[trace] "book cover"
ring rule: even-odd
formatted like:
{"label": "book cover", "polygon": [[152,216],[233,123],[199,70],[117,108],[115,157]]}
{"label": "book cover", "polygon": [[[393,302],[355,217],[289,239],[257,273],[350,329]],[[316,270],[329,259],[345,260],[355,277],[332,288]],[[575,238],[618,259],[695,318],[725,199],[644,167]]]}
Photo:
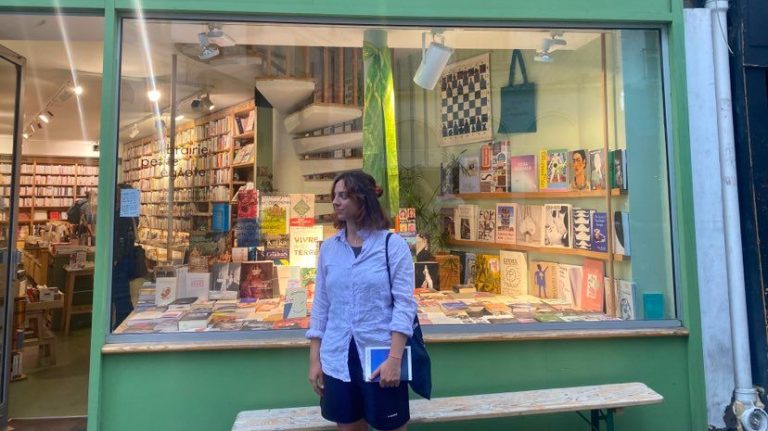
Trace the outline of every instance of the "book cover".
{"label": "book cover", "polygon": [[665,306],[664,299],[664,294],[661,292],[645,292],[642,294],[643,312],[643,320],[659,320],[664,319],[664,310]]}
{"label": "book cover", "polygon": [[189,310],[191,309],[191,305],[199,299],[196,297],[181,297],[183,298],[178,298],[167,305],[167,310],[171,311],[172,310],[178,311]]}
{"label": "book cover", "polygon": [[570,189],[574,191],[590,190],[589,175],[588,152],[584,149],[577,149],[579,150],[574,150],[569,153],[569,179]]}
{"label": "book cover", "polygon": [[237,198],[238,209],[237,214],[238,219],[254,219],[259,217],[259,193],[257,189],[241,189],[238,191]]}
{"label": "book cover", "polygon": [[283,319],[290,319],[306,317],[308,313],[307,305],[308,297],[306,289],[302,288],[298,280],[294,282],[289,282],[285,295],[285,301],[283,307]]}
{"label": "book cover", "polygon": [[496,203],[496,236],[495,241],[498,243],[511,244],[515,244],[517,239],[516,226],[518,210],[518,203]]}
{"label": "book cover", "polygon": [[[365,347],[364,360],[365,363],[364,372],[365,381],[369,381],[379,382],[379,376],[371,380],[371,374],[375,371],[385,362],[389,355],[390,347],[386,346],[381,347]],[[410,381],[412,378],[411,346],[405,346],[401,361],[401,372],[400,381]]]}
{"label": "book cover", "polygon": [[207,273],[213,264],[220,261],[227,261],[230,255],[229,236],[229,232],[206,232],[192,231],[189,237],[189,254],[188,258],[189,268],[189,272],[200,272]]}
{"label": "book cover", "polygon": [[212,208],[211,230],[215,232],[228,232],[230,229],[230,203],[213,203]]}
{"label": "book cover", "polygon": [[459,172],[459,193],[475,193],[480,192],[480,160],[478,156],[465,156],[467,155],[461,157],[460,161],[461,165]]}
{"label": "book cover", "polygon": [[313,226],[311,227],[290,227],[290,234],[289,258],[291,266],[304,267],[316,267],[317,263],[317,258],[319,250],[319,244],[323,239],[323,226]]}
{"label": "book cover", "polygon": [[290,256],[290,235],[286,234],[280,235],[263,235],[264,247],[264,254],[265,260],[288,260]]}
{"label": "book cover", "polygon": [[613,250],[615,254],[630,256],[630,237],[629,214],[630,213],[619,211],[614,212],[613,228]]}
{"label": "book cover", "polygon": [[449,239],[457,238],[456,233],[455,213],[456,209],[453,207],[441,207],[440,212],[441,232],[444,238],[451,238]]}
{"label": "book cover", "polygon": [[607,175],[608,169],[606,155],[604,149],[594,149],[589,151],[588,155],[589,159],[588,163],[589,165],[589,176],[590,188],[593,190],[605,190],[607,186]]}
{"label": "book cover", "polygon": [[395,231],[399,233],[403,237],[415,237],[417,232],[416,225],[416,208],[399,208],[397,216],[395,220]]}
{"label": "book cover", "polygon": [[466,285],[473,285],[474,263],[474,253],[470,253],[463,251],[455,250],[451,250],[450,254],[457,256],[459,258],[460,268],[460,280],[459,284]]}
{"label": "book cover", "polygon": [[236,221],[236,247],[256,247],[260,245],[260,227],[258,219],[246,218],[241,218]]}
{"label": "book cover", "polygon": [[583,268],[579,265],[574,265],[559,263],[557,269],[558,276],[557,279],[557,293],[558,297],[571,306],[580,309],[581,281]]}
{"label": "book cover", "polygon": [[209,273],[199,273],[187,272],[185,279],[185,295],[198,298],[204,300],[208,300],[210,288],[211,274]]}
{"label": "book cover", "polygon": [[440,168],[440,196],[448,196],[456,194],[459,192],[459,167],[451,163],[441,163]]}
{"label": "book cover", "polygon": [[555,299],[558,297],[557,286],[557,271],[558,264],[554,262],[535,260],[531,260],[529,267],[529,285],[528,294],[544,299]]}
{"label": "book cover", "polygon": [[568,181],[568,165],[567,163],[568,151],[563,149],[557,149],[553,150],[541,150],[540,155],[539,191],[556,190],[567,190],[569,186]]}
{"label": "book cover", "polygon": [[493,192],[495,189],[494,170],[492,160],[492,143],[487,145],[483,145],[480,150],[480,192]]}
{"label": "book cover", "polygon": [[623,320],[635,320],[637,317],[637,309],[638,309],[636,301],[637,295],[637,287],[634,282],[623,280],[617,280],[617,290],[618,312],[618,316]]}
{"label": "book cover", "polygon": [[591,259],[584,259],[581,287],[581,294],[580,303],[581,309],[588,311],[603,312],[604,296],[604,262]]}
{"label": "book cover", "polygon": [[263,235],[287,235],[289,224],[288,216],[290,205],[290,197],[283,195],[260,196],[260,205],[259,209],[260,219],[260,228]]}
{"label": "book cover", "polygon": [[300,268],[300,282],[302,288],[306,289],[308,296],[310,300],[313,298],[315,290],[315,282],[316,278],[317,270],[316,268]]}
{"label": "book cover", "polygon": [[165,306],[171,303],[176,299],[177,289],[177,278],[175,277],[156,277],[155,302],[156,306]]}
{"label": "book cover", "polygon": [[618,149],[611,152],[611,158],[610,162],[612,167],[611,170],[611,187],[623,190],[628,190],[627,164],[626,149]]}
{"label": "book cover", "polygon": [[592,251],[604,252],[608,252],[607,228],[608,224],[607,215],[605,212],[601,212],[593,211],[591,214],[590,226],[591,230],[590,245]]}
{"label": "book cover", "polygon": [[544,237],[544,228],[543,224],[544,218],[544,206],[540,205],[532,205],[524,204],[519,206],[519,213],[517,219],[517,244],[536,247],[543,245]]}
{"label": "book cover", "polygon": [[215,299],[236,298],[239,291],[240,280],[241,276],[241,263],[216,263],[212,269],[212,287],[209,293],[209,299]]}
{"label": "book cover", "polygon": [[524,155],[520,156],[514,156],[510,157],[510,183],[509,192],[534,192],[538,191],[537,164],[535,155]]}
{"label": "book cover", "polygon": [[184,315],[178,322],[179,331],[185,331],[202,330],[206,328],[212,313],[208,311],[198,310],[193,310]]}
{"label": "book cover", "polygon": [[455,231],[457,235],[456,239],[462,240],[475,241],[477,238],[477,229],[478,207],[475,205],[460,205],[456,208],[455,225]]}
{"label": "book cover", "polygon": [[608,277],[604,277],[604,311],[606,315],[614,317],[618,317],[618,309],[617,296],[618,280],[614,278],[612,280]]}
{"label": "book cover", "polygon": [[573,247],[578,249],[589,250],[591,249],[591,214],[593,210],[582,208],[573,208],[572,218],[573,234]]}
{"label": "book cover", "polygon": [[572,208],[571,204],[544,204],[544,246],[551,247],[568,248],[572,247],[572,234],[571,230]]}
{"label": "book cover", "polygon": [[476,288],[478,292],[486,292],[496,294],[501,294],[501,286],[499,256],[495,255],[479,254],[476,257],[476,270],[474,282]]}
{"label": "book cover", "polygon": [[439,267],[437,262],[414,262],[415,288],[418,289],[423,289],[431,291],[438,290],[440,286]]}
{"label": "book cover", "polygon": [[277,297],[275,286],[277,281],[274,275],[274,265],[272,261],[259,261],[255,262],[247,262],[242,264],[240,284],[240,298],[259,299],[265,299]]}
{"label": "book cover", "polygon": [[510,150],[511,146],[509,141],[496,141],[491,144],[492,150],[492,164],[493,172],[494,192],[509,192],[511,179],[510,172]]}
{"label": "book cover", "polygon": [[315,222],[315,194],[289,194],[290,204],[289,226],[294,226],[303,227],[314,226]]}
{"label": "book cover", "polygon": [[502,295],[507,295],[515,297],[528,294],[528,273],[526,256],[523,252],[500,250],[499,260],[500,262],[500,290]]}
{"label": "book cover", "polygon": [[436,254],[434,257],[438,264],[438,268],[439,290],[444,291],[451,291],[454,285],[462,284],[461,281],[461,263],[459,257],[451,254]]}
{"label": "book cover", "polygon": [[496,216],[495,209],[478,209],[478,222],[477,239],[478,241],[493,242],[495,241],[496,233]]}
{"label": "book cover", "polygon": [[296,266],[286,265],[275,265],[274,267],[277,280],[278,290],[279,295],[284,296],[288,288],[289,284],[293,284],[300,285],[301,281],[300,276],[300,268]]}

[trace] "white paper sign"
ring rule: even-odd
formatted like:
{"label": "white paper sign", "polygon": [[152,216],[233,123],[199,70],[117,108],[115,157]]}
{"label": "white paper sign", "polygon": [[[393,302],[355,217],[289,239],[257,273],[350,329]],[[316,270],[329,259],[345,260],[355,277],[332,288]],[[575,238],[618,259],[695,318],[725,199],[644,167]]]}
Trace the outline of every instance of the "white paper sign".
{"label": "white paper sign", "polygon": [[120,217],[140,217],[140,191],[136,189],[120,189]]}

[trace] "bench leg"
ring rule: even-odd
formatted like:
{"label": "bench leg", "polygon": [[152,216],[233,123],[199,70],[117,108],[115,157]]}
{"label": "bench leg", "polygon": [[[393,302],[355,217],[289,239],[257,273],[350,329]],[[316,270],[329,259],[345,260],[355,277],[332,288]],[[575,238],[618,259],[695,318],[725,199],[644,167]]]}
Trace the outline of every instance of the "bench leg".
{"label": "bench leg", "polygon": [[615,409],[611,408],[604,411],[600,409],[595,409],[590,411],[590,418],[588,421],[579,411],[578,413],[582,418],[590,424],[590,431],[601,431],[601,421],[605,421],[607,431],[614,431],[614,417]]}

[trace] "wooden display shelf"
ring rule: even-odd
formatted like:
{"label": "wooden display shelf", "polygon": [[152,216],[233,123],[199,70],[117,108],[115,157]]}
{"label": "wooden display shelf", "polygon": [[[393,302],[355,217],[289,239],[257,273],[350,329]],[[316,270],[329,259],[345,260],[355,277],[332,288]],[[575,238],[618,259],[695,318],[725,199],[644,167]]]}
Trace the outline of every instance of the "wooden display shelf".
{"label": "wooden display shelf", "polygon": [[[591,198],[602,198],[606,196],[606,191],[602,190],[589,190],[585,191],[565,191],[559,192],[555,191],[547,192],[496,192],[474,193],[464,193],[442,196],[443,199],[449,199],[453,198],[467,200],[520,199],[548,199],[559,198],[568,199]],[[626,190],[616,189],[611,189],[611,196],[620,196],[628,194]]]}
{"label": "wooden display shelf", "polygon": [[224,148],[226,149],[212,150],[211,149],[210,154],[217,154],[221,153],[228,152],[232,149],[230,148]]}
{"label": "wooden display shelf", "polygon": [[[555,254],[581,256],[594,259],[607,261],[610,257],[608,253],[599,252],[572,248],[540,247],[522,245],[518,244],[507,244],[492,242],[458,240],[449,238],[446,242],[447,245],[478,248],[485,248],[506,250],[534,252],[534,253]],[[613,261],[621,261],[628,260],[629,256],[614,254]]]}
{"label": "wooden display shelf", "polygon": [[254,137],[254,131],[248,131],[238,135],[234,135],[232,138],[235,140],[246,139],[253,139]]}
{"label": "wooden display shelf", "polygon": [[255,161],[251,161],[247,162],[241,163],[231,165],[231,168],[235,169],[239,168],[254,167]]}

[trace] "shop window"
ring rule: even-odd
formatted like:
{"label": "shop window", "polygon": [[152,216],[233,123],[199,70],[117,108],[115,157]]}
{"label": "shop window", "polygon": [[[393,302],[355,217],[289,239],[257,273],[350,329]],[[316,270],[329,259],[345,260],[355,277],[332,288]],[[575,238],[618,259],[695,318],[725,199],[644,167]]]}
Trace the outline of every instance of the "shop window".
{"label": "shop window", "polygon": [[[372,166],[380,179],[396,171],[397,182],[384,183],[386,204],[397,230],[412,246],[416,276],[415,292],[423,325],[500,325],[564,329],[582,324],[604,327],[604,323],[676,319],[676,314],[660,30],[446,28],[437,33],[428,28],[273,24],[125,19],[122,41],[118,183],[112,298],[115,334],[306,329],[311,309],[319,243],[334,233],[330,186],[337,173]],[[371,133],[383,136],[380,148],[363,138]],[[386,155],[396,153],[397,166],[386,167]],[[375,115],[366,115],[367,103],[379,103]]]}

